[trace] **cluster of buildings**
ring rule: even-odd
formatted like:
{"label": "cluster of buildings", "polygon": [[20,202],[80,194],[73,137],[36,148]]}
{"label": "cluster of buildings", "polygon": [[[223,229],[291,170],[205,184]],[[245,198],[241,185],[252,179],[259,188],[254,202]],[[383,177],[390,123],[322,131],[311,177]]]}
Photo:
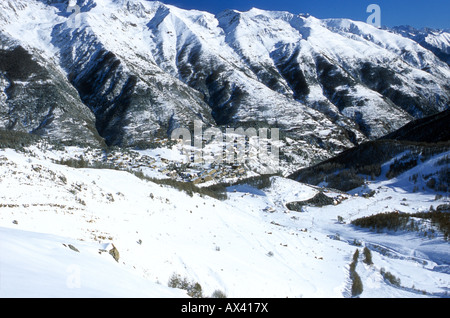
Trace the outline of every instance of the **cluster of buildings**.
{"label": "cluster of buildings", "polygon": [[156,172],[160,177],[165,177],[180,181],[191,182],[195,184],[200,184],[208,182],[220,182],[231,179],[238,179],[247,176],[247,170],[243,164],[210,163],[206,164],[198,163],[188,163],[166,158],[160,154],[150,155],[145,154],[135,151],[117,151],[104,154],[102,160],[103,164],[110,165],[115,168],[123,170],[141,171],[145,174],[151,170],[153,176]]}

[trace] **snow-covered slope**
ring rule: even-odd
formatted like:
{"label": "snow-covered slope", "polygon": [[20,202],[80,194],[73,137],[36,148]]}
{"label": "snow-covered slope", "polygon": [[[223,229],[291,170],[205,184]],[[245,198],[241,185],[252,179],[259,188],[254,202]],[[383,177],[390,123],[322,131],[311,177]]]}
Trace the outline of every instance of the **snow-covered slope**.
{"label": "snow-covered slope", "polygon": [[414,28],[410,26],[400,26],[392,28],[392,31],[415,41],[425,48],[431,51],[444,62],[450,65],[450,34],[449,30],[437,30],[428,28],[424,28],[419,30]]}
{"label": "snow-covered slope", "polygon": [[[430,51],[411,39],[359,22],[342,19],[321,20],[314,17],[254,9],[244,12],[229,10],[217,15],[194,10],[184,10],[155,1],[131,0],[82,0],[69,2],[80,7],[78,15],[67,11],[68,1],[53,0],[7,1],[1,3],[1,32],[67,75],[63,85],[72,85],[95,117],[95,128],[109,145],[147,145],[156,134],[165,136],[178,126],[188,127],[196,118],[209,125],[279,126],[290,138],[307,142],[296,150],[308,152],[313,161],[328,157],[369,138],[380,137],[402,126],[414,118],[430,115],[448,108],[450,97],[450,68]],[[8,109],[8,100],[1,105]],[[34,109],[27,109],[30,117]],[[52,135],[43,130],[42,135]]]}
{"label": "snow-covered slope", "polygon": [[[323,189],[274,176],[269,187],[259,189],[243,184],[230,187],[227,199],[222,201],[196,194],[190,196],[176,189],[140,179],[124,171],[93,169],[76,169],[52,163],[60,153],[33,146],[22,152],[6,149],[0,151],[0,243],[2,254],[0,261],[0,296],[8,297],[187,297],[185,291],[167,287],[169,279],[175,274],[201,285],[203,296],[211,296],[217,289],[229,297],[351,297],[352,283],[349,270],[354,253],[358,248],[360,255],[356,270],[362,280],[363,290],[361,297],[443,297],[448,293],[450,257],[448,243],[440,232],[425,221],[422,232],[401,231],[376,233],[353,226],[350,221],[369,215],[390,211],[413,213],[429,210],[430,205],[439,206],[449,202],[447,197],[435,197],[435,192],[426,188],[414,194],[408,187],[413,186],[407,175],[371,182],[350,194],[325,190],[324,194],[335,200],[335,204],[320,207],[304,206],[301,213],[287,209],[287,203],[309,200]],[[445,153],[414,169],[411,173],[432,173]],[[365,246],[371,250],[373,265],[365,265],[362,251]],[[390,283],[382,275],[387,272],[402,281],[399,287]],[[67,148],[68,154],[82,153],[83,149]],[[370,198],[360,195],[372,191]],[[114,247],[118,253],[110,253]]]}
{"label": "snow-covered slope", "polygon": [[74,240],[66,236],[60,237],[43,233],[1,228],[0,233],[0,245],[2,252],[0,298],[106,298],[110,297],[155,298],[182,298],[187,296],[184,291],[172,289],[157,283],[148,281],[128,270],[119,267],[107,252],[99,254],[99,243],[86,243]]}

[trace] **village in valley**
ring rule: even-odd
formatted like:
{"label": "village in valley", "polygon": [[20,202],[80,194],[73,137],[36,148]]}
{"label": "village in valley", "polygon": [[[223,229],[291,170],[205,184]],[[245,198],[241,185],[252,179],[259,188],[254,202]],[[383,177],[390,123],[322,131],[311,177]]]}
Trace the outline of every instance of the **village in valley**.
{"label": "village in valley", "polygon": [[[186,150],[181,148],[181,143],[174,143],[168,139],[155,139],[154,141],[158,148],[147,150],[126,149],[112,148],[108,150],[70,147],[60,153],[60,158],[55,160],[55,162],[65,164],[70,166],[82,162],[81,166],[92,168],[108,168],[117,170],[130,171],[136,173],[141,173],[145,176],[160,179],[170,179],[183,182],[190,182],[198,186],[207,185],[254,176],[259,174],[251,171],[246,162],[233,162],[229,163],[222,160],[194,160],[194,156],[189,156]],[[232,151],[237,152],[237,148],[235,146]],[[229,152],[225,148],[224,153]]]}

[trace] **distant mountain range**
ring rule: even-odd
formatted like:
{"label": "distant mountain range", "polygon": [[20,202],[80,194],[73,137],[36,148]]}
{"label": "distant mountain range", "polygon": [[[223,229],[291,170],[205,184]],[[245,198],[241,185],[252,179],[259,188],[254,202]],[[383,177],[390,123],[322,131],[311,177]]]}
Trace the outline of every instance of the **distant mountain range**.
{"label": "distant mountain range", "polygon": [[416,29],[410,26],[399,26],[391,29],[394,32],[403,36],[411,39],[415,41],[425,48],[431,51],[438,57],[443,61],[450,65],[450,29],[441,30],[429,28]]}
{"label": "distant mountain range", "polygon": [[[379,29],[365,23],[346,19],[318,19],[311,16],[255,9],[245,12],[228,10],[217,15],[194,10],[184,10],[155,1],[133,0],[81,0],[77,1],[47,0],[3,0],[0,4],[0,128],[37,134],[57,140],[79,144],[133,146],[145,147],[157,136],[167,137],[176,127],[188,127],[198,118],[207,126],[280,127],[284,135],[297,142],[294,152],[306,154],[311,162],[328,158],[365,141],[377,139],[398,129],[411,121],[441,112],[449,108],[450,100],[449,31],[424,30],[402,27],[387,30]],[[80,8],[79,15],[67,11],[67,7],[76,3]]]}

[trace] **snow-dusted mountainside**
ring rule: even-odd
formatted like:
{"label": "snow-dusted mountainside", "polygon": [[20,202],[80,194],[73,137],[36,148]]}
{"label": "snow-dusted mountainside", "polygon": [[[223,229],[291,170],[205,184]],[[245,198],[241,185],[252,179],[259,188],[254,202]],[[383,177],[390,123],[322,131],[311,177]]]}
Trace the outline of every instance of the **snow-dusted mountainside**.
{"label": "snow-dusted mountainside", "polygon": [[438,30],[427,28],[420,29],[416,29],[410,26],[401,26],[390,29],[394,32],[403,36],[411,39],[415,41],[421,45],[425,48],[431,51],[444,62],[450,65],[450,30]]}
{"label": "snow-dusted mountainside", "polygon": [[[196,118],[208,125],[267,126],[281,128],[289,137],[306,142],[297,148],[317,160],[326,158],[365,140],[380,137],[402,126],[413,119],[433,114],[448,108],[450,97],[450,68],[433,53],[409,38],[360,22],[343,19],[320,20],[310,16],[253,9],[247,12],[229,10],[217,15],[194,10],[184,10],[155,1],[133,0],[81,0],[72,2],[59,0],[5,0],[0,5],[1,11],[0,32],[34,56],[32,63],[58,74],[58,89],[79,94],[71,108],[74,113],[91,112],[95,118],[95,129],[108,145],[147,145],[155,135],[165,136],[178,126],[188,127]],[[70,128],[62,115],[49,113],[47,100],[38,99],[37,108],[53,120],[51,124],[42,115],[32,123],[26,118],[35,117],[36,110],[32,107],[17,111],[10,87],[23,87],[23,104],[34,104],[39,95],[25,84],[33,81],[31,75],[21,79],[12,78],[3,72],[3,96],[0,106],[7,119],[2,126],[55,137],[54,127],[63,127],[59,137],[64,140]],[[92,116],[74,116],[75,126],[92,127]],[[91,130],[72,134],[96,141]],[[80,14],[67,12],[68,4],[80,6]],[[53,99],[60,105],[67,105],[67,97],[57,96]]]}
{"label": "snow-dusted mountainside", "polygon": [[0,54],[0,127],[10,130],[27,132],[38,135],[43,135],[55,140],[69,142],[82,143],[100,146],[105,143],[98,133],[95,127],[95,118],[91,111],[84,105],[75,89],[67,81],[64,73],[40,55],[32,50],[28,51],[17,43],[0,32],[1,47]]}

